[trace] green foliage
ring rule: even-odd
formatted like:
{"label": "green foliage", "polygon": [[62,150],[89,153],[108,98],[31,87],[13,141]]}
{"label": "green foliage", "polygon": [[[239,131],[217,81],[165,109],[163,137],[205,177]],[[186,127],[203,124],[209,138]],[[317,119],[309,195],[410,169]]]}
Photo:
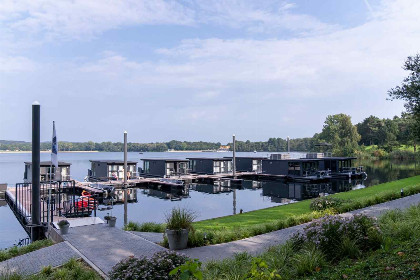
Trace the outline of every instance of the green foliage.
{"label": "green foliage", "polygon": [[327,116],[321,133],[317,136],[320,142],[327,142],[333,144],[333,153],[336,155],[346,156],[350,156],[354,154],[358,147],[358,141],[360,140],[360,136],[358,132],[356,127],[352,124],[350,116],[343,114],[336,114]]}
{"label": "green foliage", "polygon": [[179,279],[182,280],[194,279],[201,280],[203,279],[203,275],[201,269],[201,267],[202,263],[197,259],[193,259],[195,260],[189,260],[185,263],[178,267],[172,270],[169,274],[169,276],[179,275]]}
{"label": "green foliage", "polygon": [[134,257],[127,258],[121,261],[113,267],[109,275],[110,279],[128,280],[135,279],[144,280],[167,279],[178,279],[181,272],[174,273],[169,276],[169,273],[189,260],[186,256],[169,251],[163,251],[154,254],[151,258],[144,257],[139,259]]}
{"label": "green foliage", "polygon": [[164,233],[165,231],[166,225],[152,222],[147,222],[139,224],[139,223],[134,222],[130,221],[127,225],[125,225],[123,229],[127,231],[131,231],[148,232],[153,232]]}
{"label": "green foliage", "polygon": [[267,264],[260,258],[254,258],[252,264],[248,277],[245,278],[248,280],[264,280],[281,279],[280,275],[276,273],[276,270],[274,270],[270,271]]}
{"label": "green foliage", "polygon": [[321,197],[313,199],[310,205],[310,209],[314,211],[320,211],[325,210],[331,208],[337,209],[343,202],[343,200],[335,197],[333,196],[323,196],[325,197]]}
{"label": "green foliage", "polygon": [[181,208],[176,208],[176,207],[171,210],[171,213],[166,216],[166,228],[171,230],[192,229],[192,224],[196,216],[195,213],[189,210]]}
{"label": "green foliage", "polygon": [[42,248],[50,246],[54,243],[52,241],[48,239],[44,239],[44,240],[37,241],[30,244],[26,246],[18,247],[13,247],[9,249],[5,250],[0,250],[0,262],[4,261],[11,258],[31,252]]}
{"label": "green foliage", "polygon": [[75,279],[82,280],[98,280],[102,279],[98,274],[87,265],[81,261],[71,259],[62,266],[57,268],[53,268],[50,266],[45,267],[41,270],[39,274],[34,275],[30,276],[26,276],[14,273],[6,273],[0,274],[0,280],[54,280],[58,279],[63,280],[71,280]]}

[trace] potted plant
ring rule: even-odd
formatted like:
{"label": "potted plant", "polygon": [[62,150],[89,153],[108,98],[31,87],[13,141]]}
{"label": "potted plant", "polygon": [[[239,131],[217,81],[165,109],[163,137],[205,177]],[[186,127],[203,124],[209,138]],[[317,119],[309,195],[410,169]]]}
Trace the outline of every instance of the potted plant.
{"label": "potted plant", "polygon": [[170,214],[166,216],[166,234],[168,241],[170,250],[179,250],[187,248],[188,236],[189,232],[192,228],[192,223],[195,218],[195,214],[192,212],[185,209],[177,208],[173,208]]}
{"label": "potted plant", "polygon": [[118,219],[114,216],[112,216],[108,215],[103,218],[106,220],[109,227],[115,227],[116,223],[116,219]]}
{"label": "potted plant", "polygon": [[56,224],[58,225],[60,230],[60,234],[64,235],[68,233],[70,223],[68,221],[64,219],[65,220],[61,220]]}

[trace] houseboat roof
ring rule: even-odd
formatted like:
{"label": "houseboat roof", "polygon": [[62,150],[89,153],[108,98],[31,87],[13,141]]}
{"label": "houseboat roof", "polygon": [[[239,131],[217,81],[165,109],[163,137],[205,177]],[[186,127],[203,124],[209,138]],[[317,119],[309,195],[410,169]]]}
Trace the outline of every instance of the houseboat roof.
{"label": "houseboat roof", "polygon": [[191,157],[186,159],[191,160],[207,160],[220,161],[224,161],[231,160],[231,157],[230,159],[226,157],[220,158],[214,158],[198,157]]}
{"label": "houseboat roof", "polygon": [[325,157],[322,159],[327,160],[344,160],[357,159],[357,157]]}
{"label": "houseboat roof", "polygon": [[146,159],[142,159],[140,160],[147,161],[158,161],[175,162],[188,162],[188,159],[174,159],[158,158],[144,158]]}
{"label": "houseboat roof", "polygon": [[262,160],[278,161],[296,162],[305,162],[316,161],[320,161],[324,160],[324,158],[310,159],[305,158],[295,159],[270,159],[266,158],[268,159],[264,159]]}
{"label": "houseboat roof", "polygon": [[[260,156],[236,156],[236,159],[262,159],[260,160],[264,159],[268,159],[268,157]],[[227,157],[223,157],[225,158],[232,159],[234,158],[231,156]]]}
{"label": "houseboat roof", "polygon": [[[40,166],[51,166],[52,164],[52,162],[50,161],[41,161],[40,164]],[[72,164],[70,163],[59,161],[58,164],[60,166],[69,166]],[[27,165],[32,165],[32,162],[23,162]]]}
{"label": "houseboat roof", "polygon": [[[90,160],[90,162],[96,162],[110,164],[118,164],[116,165],[124,164],[124,161],[122,160]],[[127,161],[127,164],[137,164],[137,162],[133,161]]]}

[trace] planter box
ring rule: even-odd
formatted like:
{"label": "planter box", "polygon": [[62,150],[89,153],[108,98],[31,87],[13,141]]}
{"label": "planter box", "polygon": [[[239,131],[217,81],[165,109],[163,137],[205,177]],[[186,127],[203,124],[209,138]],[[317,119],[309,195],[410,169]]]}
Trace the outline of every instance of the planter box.
{"label": "planter box", "polygon": [[181,250],[187,248],[189,230],[188,229],[174,230],[166,229],[166,235],[168,239],[169,247],[172,250]]}

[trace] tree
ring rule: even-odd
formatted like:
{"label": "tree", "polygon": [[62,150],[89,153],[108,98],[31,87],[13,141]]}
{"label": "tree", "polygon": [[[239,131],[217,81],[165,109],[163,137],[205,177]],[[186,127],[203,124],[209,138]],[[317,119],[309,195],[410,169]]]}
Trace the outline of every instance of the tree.
{"label": "tree", "polygon": [[420,54],[416,54],[415,56],[409,56],[405,62],[403,69],[410,72],[408,76],[404,79],[401,85],[394,88],[388,91],[388,95],[390,96],[390,100],[398,99],[403,100],[406,102],[404,105],[408,113],[413,115],[415,124],[415,127],[413,127],[414,138],[414,149],[416,149],[416,144],[420,138]]}
{"label": "tree", "polygon": [[324,124],[322,132],[317,136],[320,141],[330,142],[333,146],[333,151],[334,155],[349,156],[353,155],[355,151],[358,147],[358,141],[360,140],[360,136],[358,132],[356,127],[352,124],[350,116],[344,114],[328,115]]}
{"label": "tree", "polygon": [[371,145],[377,145],[378,143],[378,132],[381,126],[381,120],[377,117],[376,117],[372,115],[367,118],[362,121],[364,122],[359,123],[356,125],[358,133],[359,133],[361,137],[360,144],[362,144],[366,146]]}

